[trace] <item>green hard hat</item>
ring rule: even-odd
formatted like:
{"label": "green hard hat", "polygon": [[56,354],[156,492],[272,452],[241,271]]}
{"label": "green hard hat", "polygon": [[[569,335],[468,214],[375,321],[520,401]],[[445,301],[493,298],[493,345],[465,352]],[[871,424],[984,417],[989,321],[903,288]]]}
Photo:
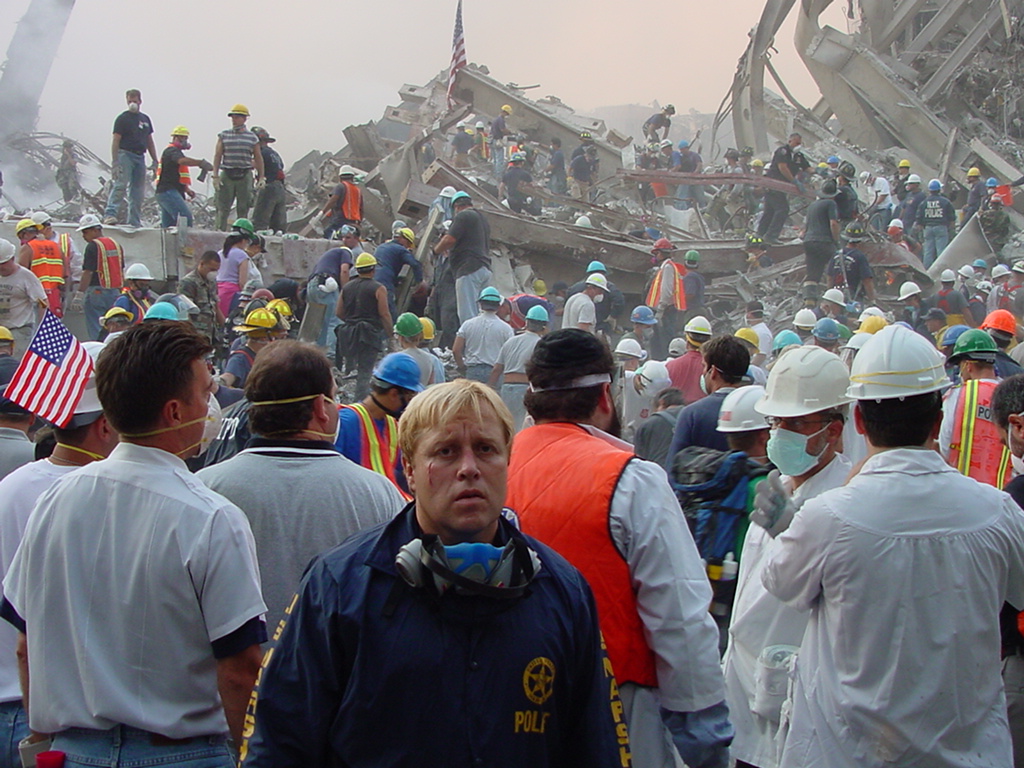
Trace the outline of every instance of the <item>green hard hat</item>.
{"label": "green hard hat", "polygon": [[697,263],[700,259],[700,255],[698,251],[690,249],[686,252],[684,257],[684,261],[688,263]]}
{"label": "green hard hat", "polygon": [[958,362],[962,359],[967,359],[993,363],[998,349],[995,342],[987,332],[979,329],[971,329],[962,333],[957,339],[952,353],[949,358],[950,362]]}
{"label": "green hard hat", "polygon": [[852,332],[849,327],[841,323],[838,323],[838,328],[840,337],[843,341],[848,340],[852,337]]}
{"label": "green hard hat", "polygon": [[406,338],[410,338],[423,333],[422,323],[417,315],[411,312],[401,313],[397,319],[394,326],[395,332],[399,335]]}
{"label": "green hard hat", "polygon": [[255,230],[253,224],[248,218],[238,218],[231,224],[232,228],[249,235],[255,235]]}

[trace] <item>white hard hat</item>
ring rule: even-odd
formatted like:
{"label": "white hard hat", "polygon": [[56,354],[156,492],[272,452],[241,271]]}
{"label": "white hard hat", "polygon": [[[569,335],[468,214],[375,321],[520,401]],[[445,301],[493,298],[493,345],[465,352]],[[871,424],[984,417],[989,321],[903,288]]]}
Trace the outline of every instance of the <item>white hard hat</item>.
{"label": "white hard hat", "polygon": [[439,193],[440,196],[449,198],[453,197],[456,192],[455,188],[452,186],[445,186]]}
{"label": "white hard hat", "polygon": [[769,375],[765,396],[754,406],[759,412],[768,416],[783,417],[799,417],[847,404],[852,400],[846,395],[849,384],[849,374],[846,367],[835,354],[817,346],[800,346],[785,350],[776,362]]}
{"label": "white hard hat", "polygon": [[707,318],[701,315],[697,315],[690,319],[686,324],[683,331],[687,334],[705,335],[710,336],[712,333],[711,325]]}
{"label": "white hard hat", "polygon": [[[73,412],[76,416],[100,412],[103,408],[96,393],[95,372],[87,380],[81,397]],[[92,341],[84,341],[82,345],[90,356],[95,366],[98,356],[105,346],[104,342]],[[71,429],[75,426],[72,422]]]}
{"label": "white hard hat", "polygon": [[1006,276],[1010,274],[1010,270],[1006,266],[1002,264],[997,264],[992,271],[992,280]]}
{"label": "white hard hat", "polygon": [[822,297],[823,300],[826,300],[839,305],[845,305],[845,298],[842,290],[836,288],[832,288],[825,291]]}
{"label": "white hard hat", "polygon": [[581,215],[574,222],[575,226],[590,228],[594,228],[588,215]]}
{"label": "white hard hat", "polygon": [[39,226],[43,226],[52,222],[52,217],[44,211],[40,210],[32,213],[30,217],[35,224]]}
{"label": "white hard hat", "polygon": [[638,393],[653,395],[670,386],[671,380],[665,361],[652,361],[646,362],[637,369],[634,379],[634,387]]}
{"label": "white hard hat", "polygon": [[900,285],[898,300],[902,301],[921,293],[920,287],[914,281],[906,281]]}
{"label": "white hard hat", "polygon": [[958,273],[962,276],[966,278],[972,278],[975,276],[975,272],[973,268],[970,264],[965,264],[959,268]]}
{"label": "white hard hat", "polygon": [[818,319],[813,310],[804,308],[797,311],[793,323],[794,327],[804,330],[812,330]]}
{"label": "white hard hat", "polygon": [[1018,261],[1012,265],[1011,272],[1024,273],[1024,261]]}
{"label": "white hard hat", "polygon": [[620,340],[614,351],[617,354],[633,357],[641,360],[645,358],[646,354],[636,339],[627,337]]}
{"label": "white hard hat", "polygon": [[872,174],[868,171],[863,171],[859,174],[859,178],[861,182],[866,182],[871,178]]}
{"label": "white hard hat", "polygon": [[992,291],[993,287],[992,283],[986,280],[982,280],[975,286],[975,290],[982,293],[989,293]]}
{"label": "white hard hat", "polygon": [[585,281],[585,285],[590,285],[598,287],[605,291],[608,291],[608,282],[606,277],[600,273],[591,273]]}
{"label": "white hard hat", "polygon": [[128,266],[124,272],[124,278],[130,280],[152,280],[154,279],[148,268],[143,264],[139,263],[135,263]]}
{"label": "white hard hat", "polygon": [[17,250],[15,246],[6,239],[0,239],[0,265],[13,259]]}
{"label": "white hard hat", "polygon": [[895,218],[890,221],[888,226],[891,228],[895,227],[901,230],[905,229],[903,220],[899,218]]}
{"label": "white hard hat", "polygon": [[354,176],[358,174],[358,170],[350,165],[346,164],[341,166],[339,170],[339,176],[343,176],[350,175]]}
{"label": "white hard hat", "polygon": [[756,411],[754,406],[765,394],[765,388],[757,385],[751,385],[738,388],[730,392],[723,401],[720,409],[717,430],[724,433],[752,431],[762,429],[767,429],[768,425],[763,415]]}
{"label": "white hard hat", "polygon": [[872,334],[866,333],[854,333],[841,348],[857,350],[862,348],[872,336]]}
{"label": "white hard hat", "polygon": [[85,214],[80,218],[77,230],[79,232],[96,227],[101,227],[102,223],[98,216],[91,214]]}
{"label": "white hard hat", "polygon": [[951,269],[946,269],[941,272],[940,278],[940,282],[951,282],[955,281],[955,272]]}
{"label": "white hard hat", "polygon": [[919,174],[912,173],[907,177],[906,184],[915,183],[919,184],[923,182]]}
{"label": "white hard hat", "polygon": [[924,394],[941,390],[951,385],[945,371],[945,357],[925,338],[901,325],[891,325],[878,331],[868,339],[852,364],[848,394],[852,398],[860,400],[883,400]]}
{"label": "white hard hat", "polygon": [[884,311],[877,307],[868,307],[863,310],[858,319],[858,323],[863,323],[868,317],[875,316],[885,318],[885,314]]}

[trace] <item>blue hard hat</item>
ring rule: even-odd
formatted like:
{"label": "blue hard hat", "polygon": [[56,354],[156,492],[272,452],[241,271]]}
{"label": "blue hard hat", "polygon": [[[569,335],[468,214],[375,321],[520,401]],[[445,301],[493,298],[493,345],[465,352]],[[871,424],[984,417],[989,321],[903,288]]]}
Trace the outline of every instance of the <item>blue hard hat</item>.
{"label": "blue hard hat", "polygon": [[546,323],[550,320],[548,311],[543,306],[538,304],[529,309],[526,314],[526,319],[528,320]]}
{"label": "blue hard hat", "polygon": [[678,146],[679,149],[688,148],[690,145],[689,141],[684,139],[679,141]]}
{"label": "blue hard hat", "polygon": [[420,371],[417,363],[410,355],[403,353],[392,353],[385,356],[378,364],[373,373],[373,377],[387,384],[414,392],[420,392],[424,389],[420,381]]}
{"label": "blue hard hat", "polygon": [[942,187],[941,182],[937,179],[933,179],[929,181],[928,186],[929,191],[936,192],[941,191]]}
{"label": "blue hard hat", "polygon": [[798,334],[794,331],[787,329],[778,333],[773,340],[772,347],[773,352],[791,345],[800,345],[803,343]]}
{"label": "blue hard hat", "polygon": [[148,308],[142,320],[168,320],[179,321],[179,311],[174,305],[168,302],[157,302]]}
{"label": "blue hard hat", "polygon": [[604,264],[599,261],[595,260],[591,261],[587,268],[587,275],[595,272],[606,273],[607,270]]}
{"label": "blue hard hat", "polygon": [[973,261],[972,266],[976,268],[983,269],[988,269],[988,264],[986,260],[980,258]]}
{"label": "blue hard hat", "polygon": [[837,164],[841,161],[840,160],[837,156],[833,155],[829,156],[826,162],[829,164]]}
{"label": "blue hard hat", "polygon": [[645,305],[641,305],[633,308],[630,318],[631,322],[646,325],[653,325],[657,324],[657,320],[654,311],[651,307]]}
{"label": "blue hard hat", "polygon": [[471,196],[467,193],[463,191],[458,191],[453,195],[451,199],[453,204],[458,201],[462,199],[471,199]]}
{"label": "blue hard hat", "polygon": [[968,325],[958,324],[952,326],[947,329],[942,339],[940,346],[954,346],[960,335],[969,329]]}
{"label": "blue hard hat", "polygon": [[834,342],[840,339],[839,324],[833,319],[829,317],[823,317],[817,321],[812,330],[812,335],[817,339],[828,342]]}
{"label": "blue hard hat", "polygon": [[496,302],[501,303],[503,299],[499,291],[495,287],[488,286],[482,290],[478,298],[478,301]]}
{"label": "blue hard hat", "polygon": [[998,181],[995,177],[991,177],[986,180],[986,188],[994,188],[998,186]]}

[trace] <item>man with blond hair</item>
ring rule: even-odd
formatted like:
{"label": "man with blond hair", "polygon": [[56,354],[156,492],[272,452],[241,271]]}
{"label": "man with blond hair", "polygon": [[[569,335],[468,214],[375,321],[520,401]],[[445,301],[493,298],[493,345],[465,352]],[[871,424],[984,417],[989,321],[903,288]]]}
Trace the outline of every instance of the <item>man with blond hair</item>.
{"label": "man with blond hair", "polygon": [[[380,763],[433,765],[452,761],[493,766],[628,766],[631,758],[617,690],[603,655],[593,598],[581,575],[556,553],[522,533],[502,512],[513,429],[512,417],[496,392],[480,383],[464,379],[435,386],[414,398],[401,419],[399,435],[406,475],[416,498],[391,523],[357,535],[314,560],[307,570],[280,639],[263,670],[254,709],[254,729],[241,754],[247,766],[376,765]],[[410,716],[410,702],[423,704]]]}

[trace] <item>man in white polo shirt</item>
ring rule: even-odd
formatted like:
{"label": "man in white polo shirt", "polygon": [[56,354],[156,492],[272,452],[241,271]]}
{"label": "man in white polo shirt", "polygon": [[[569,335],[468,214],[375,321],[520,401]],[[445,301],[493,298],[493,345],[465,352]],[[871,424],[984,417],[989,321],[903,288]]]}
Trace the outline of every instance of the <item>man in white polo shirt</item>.
{"label": "man in white polo shirt", "polygon": [[30,726],[36,734],[52,734],[52,748],[65,753],[65,767],[162,761],[179,766],[232,766],[227,739],[241,740],[244,713],[261,659],[260,643],[266,640],[260,584],[251,529],[242,511],[195,479],[184,464],[205,442],[213,382],[204,358],[212,350],[207,340],[186,323],[150,322],[130,329],[105,346],[95,371],[97,392],[107,418],[122,440],[107,460],[93,463],[58,481],[40,497],[4,582],[3,616],[20,630],[18,657],[27,691]]}

